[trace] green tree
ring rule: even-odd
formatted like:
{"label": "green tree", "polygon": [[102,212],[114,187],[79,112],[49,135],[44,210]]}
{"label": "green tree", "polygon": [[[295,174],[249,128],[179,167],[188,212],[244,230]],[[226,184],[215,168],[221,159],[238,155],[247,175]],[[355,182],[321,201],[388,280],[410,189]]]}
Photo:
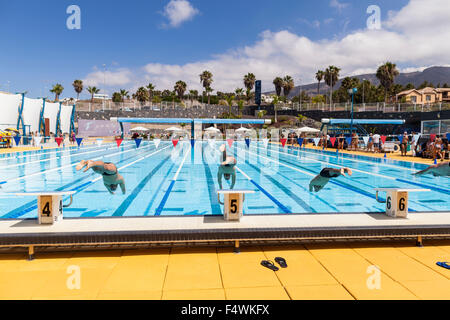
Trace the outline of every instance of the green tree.
{"label": "green tree", "polygon": [[98,88],[89,86],[87,89],[87,90],[91,95],[91,101],[92,103],[94,99],[94,95],[99,93],[100,92],[100,88],[99,90]]}
{"label": "green tree", "polygon": [[124,89],[121,89],[119,93],[121,97],[121,102],[124,102],[126,96],[127,97],[129,94],[129,92]]}
{"label": "green tree", "polygon": [[241,99],[244,93],[244,89],[242,88],[238,88],[236,89],[235,90],[236,98]]}
{"label": "green tree", "polygon": [[251,98],[251,92],[253,89],[255,84],[256,78],[254,74],[252,73],[247,73],[249,74],[245,75],[243,80],[245,88],[248,90],[246,90],[247,94],[247,102],[249,102]]}
{"label": "green tree", "polygon": [[289,94],[292,90],[295,87],[293,78],[290,76],[285,76],[283,80],[283,96],[287,98]]}
{"label": "green tree", "polygon": [[64,89],[64,88],[61,84],[58,84],[54,85],[52,89],[49,91],[55,94],[55,101],[59,101],[59,98],[62,93]]}
{"label": "green tree", "polygon": [[276,77],[273,81],[274,86],[275,86],[276,95],[279,97],[281,94],[281,93],[284,83],[283,79],[280,77]]}
{"label": "green tree", "polygon": [[179,99],[182,100],[185,92],[187,88],[187,84],[183,81],[179,80],[181,81],[177,81],[174,87],[174,89],[177,94]]}
{"label": "green tree", "polygon": [[136,91],[135,96],[136,100],[138,100],[141,104],[141,105],[145,103],[145,102],[149,100],[149,95],[148,91],[145,87],[141,87]]}
{"label": "green tree", "polygon": [[330,88],[330,106],[332,103],[333,87],[335,86],[339,79],[339,74],[341,70],[341,69],[335,66],[331,65],[325,71],[324,78],[325,82]]}
{"label": "green tree", "polygon": [[200,82],[205,90],[208,94],[208,104],[210,104],[210,97],[209,92],[212,92],[211,85],[213,82],[213,76],[211,72],[209,71],[203,71],[202,74],[199,75],[200,79]]}
{"label": "green tree", "polygon": [[74,89],[77,94],[77,101],[79,98],[79,96],[83,90],[83,81],[81,80],[74,80],[73,84],[72,85]]}
{"label": "green tree", "polygon": [[386,63],[382,65],[377,69],[376,76],[380,82],[380,83],[385,90],[385,102],[387,102],[388,96],[393,85],[395,80],[395,77],[398,76],[399,72],[396,67],[396,64],[394,64],[390,62],[386,62]]}
{"label": "green tree", "polygon": [[277,116],[278,106],[278,105],[280,101],[280,99],[278,95],[272,95],[273,100],[272,102],[274,107],[275,119],[275,123],[278,122]]}
{"label": "green tree", "polygon": [[317,94],[319,95],[320,93],[320,84],[323,79],[325,74],[322,70],[318,70],[315,76],[318,82]]}
{"label": "green tree", "polygon": [[119,103],[123,101],[122,96],[119,92],[114,92],[112,96],[112,101],[115,103]]}
{"label": "green tree", "polygon": [[225,97],[225,101],[226,100],[229,107],[229,113],[231,117],[232,111],[232,106],[235,96],[233,95],[228,95]]}
{"label": "green tree", "polygon": [[149,101],[152,101],[153,100],[153,96],[155,88],[155,86],[151,83],[150,83],[145,87],[148,89],[149,97]]}

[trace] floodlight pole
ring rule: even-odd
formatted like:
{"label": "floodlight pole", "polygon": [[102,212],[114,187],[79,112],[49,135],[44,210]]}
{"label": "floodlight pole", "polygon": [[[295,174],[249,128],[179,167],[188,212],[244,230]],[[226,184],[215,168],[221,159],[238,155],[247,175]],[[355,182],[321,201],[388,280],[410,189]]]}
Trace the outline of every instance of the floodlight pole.
{"label": "floodlight pole", "polygon": [[351,114],[351,123],[350,127],[351,135],[353,132],[353,127],[354,111],[354,95],[357,91],[357,88],[352,88],[354,89],[350,89],[349,92],[350,93],[352,97]]}

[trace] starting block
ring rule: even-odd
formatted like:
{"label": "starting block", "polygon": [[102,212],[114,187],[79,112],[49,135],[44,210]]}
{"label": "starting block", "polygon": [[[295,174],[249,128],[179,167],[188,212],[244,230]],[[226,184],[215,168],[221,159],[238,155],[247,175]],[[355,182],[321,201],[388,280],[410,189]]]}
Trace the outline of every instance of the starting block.
{"label": "starting block", "polygon": [[[224,219],[227,221],[239,221],[243,214],[243,206],[245,199],[245,194],[251,194],[256,192],[252,190],[218,190],[218,197],[219,203],[224,205]],[[222,193],[224,196],[224,201],[223,204],[220,200],[220,196]]]}
{"label": "starting block", "polygon": [[[73,191],[65,191],[61,192],[42,192],[20,193],[15,193],[16,196],[37,196],[38,212],[38,224],[53,224],[62,221],[63,217],[63,208],[69,207],[72,203],[73,199],[73,195],[77,192]],[[62,196],[70,196],[70,203],[66,205],[63,205],[62,200]]]}
{"label": "starting block", "polygon": [[[376,188],[376,198],[378,202],[382,203],[386,203],[386,215],[393,217],[406,218],[408,213],[408,208],[409,192],[428,192],[432,190],[428,189],[412,189],[390,188]],[[378,201],[378,192],[386,192],[386,201]]]}

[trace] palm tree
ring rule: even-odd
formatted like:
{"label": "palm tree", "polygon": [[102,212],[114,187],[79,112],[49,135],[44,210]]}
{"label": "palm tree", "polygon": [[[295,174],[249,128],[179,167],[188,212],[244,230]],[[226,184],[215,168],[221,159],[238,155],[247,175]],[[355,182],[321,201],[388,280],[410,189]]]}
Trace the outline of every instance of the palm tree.
{"label": "palm tree", "polygon": [[325,71],[324,78],[326,83],[330,88],[330,107],[332,104],[332,95],[334,84],[335,86],[338,81],[339,77],[339,73],[341,69],[335,66],[329,66]]}
{"label": "palm tree", "polygon": [[174,89],[177,94],[179,99],[182,100],[185,92],[187,88],[187,84],[183,81],[179,80],[181,81],[177,81],[174,87]]}
{"label": "palm tree", "polygon": [[149,91],[149,101],[151,102],[153,99],[153,91],[155,90],[155,86],[151,83],[149,83],[146,87]]}
{"label": "palm tree", "polygon": [[290,76],[285,76],[285,78],[283,80],[283,94],[287,99],[287,97],[291,91],[294,87],[294,81],[292,77]]}
{"label": "palm tree", "polygon": [[235,89],[236,98],[240,99],[243,95],[244,93],[244,89],[242,88],[239,88]]}
{"label": "palm tree", "polygon": [[208,106],[210,103],[210,93],[214,92],[212,91],[214,90],[210,87],[207,87],[205,90],[208,96]]}
{"label": "palm tree", "polygon": [[276,95],[279,96],[281,95],[281,93],[283,86],[284,82],[282,78],[280,77],[276,77],[273,81],[273,83],[275,87]]}
{"label": "palm tree", "polygon": [[121,89],[120,91],[120,95],[122,99],[122,102],[124,102],[125,97],[127,97],[129,93],[129,92],[124,89]]}
{"label": "palm tree", "polygon": [[247,99],[249,102],[250,96],[251,90],[252,90],[255,84],[256,78],[254,74],[252,73],[247,73],[249,74],[245,75],[243,81],[245,86],[247,90]]}
{"label": "palm tree", "polygon": [[51,88],[50,92],[55,93],[55,101],[59,101],[59,97],[62,93],[64,89],[64,88],[61,84],[57,84],[55,85],[54,85],[52,89]]}
{"label": "palm tree", "polygon": [[136,100],[138,100],[141,104],[142,105],[146,100],[147,102],[149,98],[149,94],[145,87],[141,87],[136,91],[135,96]]}
{"label": "palm tree", "polygon": [[198,95],[198,91],[196,90],[189,90],[189,94],[191,102],[191,107],[193,104],[193,100],[196,99],[197,99]]}
{"label": "palm tree", "polygon": [[315,76],[318,82],[318,88],[317,93],[319,96],[320,92],[320,83],[323,79],[325,74],[322,70],[319,70],[316,74],[316,76]]}
{"label": "palm tree", "polygon": [[[213,81],[212,77],[213,77],[212,73],[208,71],[203,71],[202,74],[199,75],[200,79],[200,82],[205,89],[206,92],[212,92],[211,85]],[[210,97],[208,93],[208,105],[210,102]],[[202,103],[203,101],[203,95],[202,97]],[[208,89],[209,87],[209,91]]]}
{"label": "palm tree", "polygon": [[91,87],[89,86],[87,90],[91,95],[91,101],[92,103],[94,99],[94,95],[99,93],[100,91],[101,90],[95,87]]}
{"label": "palm tree", "polygon": [[77,101],[79,98],[79,96],[83,90],[83,81],[81,80],[75,80],[72,85],[73,86],[75,91],[77,94]]}
{"label": "palm tree", "polygon": [[387,102],[387,95],[395,81],[395,77],[399,75],[399,71],[397,70],[396,66],[397,65],[390,62],[386,62],[385,64],[379,67],[377,71],[376,76],[379,80],[381,84],[385,89],[385,102]]}
{"label": "palm tree", "polygon": [[279,96],[277,95],[273,95],[275,96],[271,96],[273,97],[273,101],[272,102],[274,106],[275,118],[275,123],[277,123],[277,106],[279,102]]}
{"label": "palm tree", "polygon": [[229,117],[231,118],[232,111],[232,107],[233,101],[235,97],[234,95],[228,95],[225,97],[225,101],[226,100],[229,107]]}

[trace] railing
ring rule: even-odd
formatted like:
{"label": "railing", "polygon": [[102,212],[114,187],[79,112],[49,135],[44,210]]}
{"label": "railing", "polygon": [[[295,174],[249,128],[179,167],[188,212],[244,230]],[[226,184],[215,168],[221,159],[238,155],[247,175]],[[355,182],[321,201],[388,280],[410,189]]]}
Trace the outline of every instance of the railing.
{"label": "railing", "polygon": [[[435,111],[450,110],[450,103],[419,104],[403,103],[399,103],[389,104],[381,102],[377,103],[353,104],[353,112],[365,112],[374,111],[386,113],[399,112],[430,112]],[[311,103],[290,103],[292,104],[279,103],[277,106],[277,110],[313,111],[324,111],[328,112],[339,111],[351,111],[352,107],[351,103],[341,103],[329,104],[319,103],[315,104]]]}
{"label": "railing", "polygon": [[[107,101],[103,102],[76,102],[76,111],[94,112],[111,110],[120,111],[125,111],[148,110],[158,111],[172,109],[182,110],[191,109],[198,109],[205,110],[211,107],[217,107],[220,105],[210,105],[202,103],[195,101],[184,101],[183,103],[169,102],[164,101],[159,103],[151,103],[147,102],[143,104],[136,102],[123,102],[117,103],[111,101]],[[69,105],[74,104],[72,103],[68,103]]]}

